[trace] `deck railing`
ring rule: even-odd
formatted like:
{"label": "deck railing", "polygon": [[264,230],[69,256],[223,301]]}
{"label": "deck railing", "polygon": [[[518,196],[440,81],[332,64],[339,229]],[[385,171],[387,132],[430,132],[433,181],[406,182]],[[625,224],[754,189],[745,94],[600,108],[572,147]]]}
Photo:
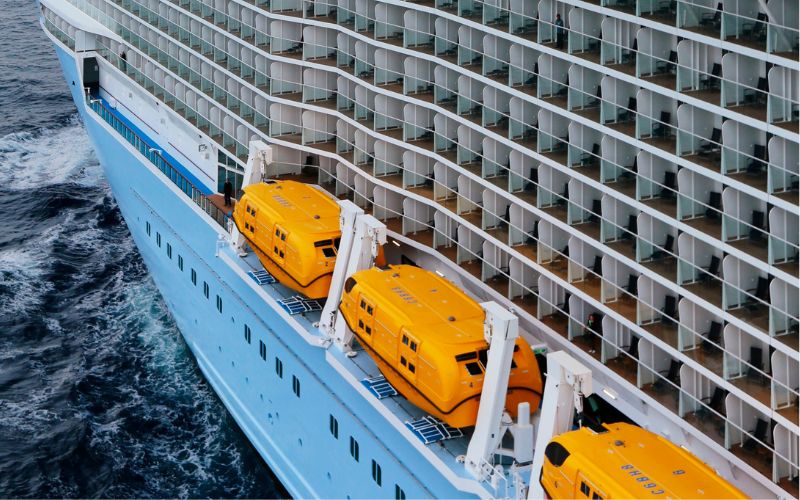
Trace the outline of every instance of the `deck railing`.
{"label": "deck railing", "polygon": [[155,143],[144,138],[121,120],[110,108],[104,100],[96,97],[87,89],[85,96],[88,107],[107,123],[124,139],[157,168],[175,185],[198,206],[224,228],[228,228],[228,215],[211,202],[207,195],[192,182],[188,179],[168,160],[163,156],[162,152]]}

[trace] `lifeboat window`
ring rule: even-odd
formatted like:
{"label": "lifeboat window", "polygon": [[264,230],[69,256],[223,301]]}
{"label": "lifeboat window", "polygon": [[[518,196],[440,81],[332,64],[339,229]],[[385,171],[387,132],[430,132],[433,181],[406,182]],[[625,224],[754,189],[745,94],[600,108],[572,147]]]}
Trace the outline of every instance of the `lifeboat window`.
{"label": "lifeboat window", "polygon": [[367,309],[367,314],[372,315],[373,313],[373,307],[370,305],[368,305],[366,311]]}
{"label": "lifeboat window", "polygon": [[322,249],[323,255],[327,258],[332,258],[336,256],[335,251],[330,247],[326,247]]}
{"label": "lifeboat window", "polygon": [[250,227],[250,232],[253,233],[254,233],[255,229],[255,227],[256,226],[252,225]]}
{"label": "lifeboat window", "polygon": [[416,352],[417,348],[417,343],[413,341],[411,341],[410,344],[410,349],[414,352]]}
{"label": "lifeboat window", "polygon": [[359,320],[358,322],[358,326],[361,330],[362,329],[364,328],[364,324],[362,320]]}
{"label": "lifeboat window", "polygon": [[592,499],[595,500],[603,500],[601,496],[596,492],[593,492]]}
{"label": "lifeboat window", "polygon": [[321,247],[330,246],[332,242],[331,240],[321,240],[323,241],[318,241],[314,243],[314,246],[317,247]]}
{"label": "lifeboat window", "polygon": [[586,483],[582,481],[580,485],[580,490],[588,499],[590,492],[590,490]]}
{"label": "lifeboat window", "polygon": [[478,352],[480,363],[484,366],[482,367],[486,367],[488,362],[488,349],[483,349]]}
{"label": "lifeboat window", "polygon": [[286,235],[285,233],[281,233],[281,241],[285,241],[286,239]]}
{"label": "lifeboat window", "polygon": [[470,362],[465,365],[467,370],[469,374],[474,376],[482,374],[482,371],[479,364],[476,362]]}
{"label": "lifeboat window", "polygon": [[356,280],[351,277],[349,277],[346,281],[344,288],[346,293],[350,293],[352,289],[355,285],[356,284]]}
{"label": "lifeboat window", "polygon": [[411,363],[409,363],[408,366],[408,368],[411,373],[415,373],[415,365]]}
{"label": "lifeboat window", "polygon": [[245,229],[248,230],[249,230],[249,227],[250,229],[249,223],[245,222]]}
{"label": "lifeboat window", "polygon": [[560,467],[570,455],[569,451],[562,445],[559,443],[554,441],[549,443],[545,449],[545,456],[548,458],[549,462],[555,466]]}
{"label": "lifeboat window", "polygon": [[279,252],[279,257],[282,258],[284,257],[284,252],[282,251]]}
{"label": "lifeboat window", "polygon": [[275,246],[273,251],[277,254],[278,252],[278,248],[279,247]]}
{"label": "lifeboat window", "polygon": [[362,309],[366,309],[366,302],[362,299],[360,303],[361,310]]}
{"label": "lifeboat window", "polygon": [[371,335],[372,331],[371,327],[370,326],[366,326],[365,329],[366,334]]}
{"label": "lifeboat window", "polygon": [[407,361],[405,357],[401,356],[400,363],[401,361],[401,365],[406,366],[407,366]]}
{"label": "lifeboat window", "polygon": [[275,230],[275,235],[276,237],[280,237],[280,230],[278,229]]}
{"label": "lifeboat window", "polygon": [[405,335],[403,335],[402,338],[402,342],[404,345],[408,345],[409,341],[408,337]]}
{"label": "lifeboat window", "polygon": [[335,239],[334,240],[334,247],[338,250],[339,247],[341,242],[341,238],[337,238]]}
{"label": "lifeboat window", "polygon": [[474,352],[468,352],[470,353],[466,353],[460,354],[455,356],[455,360],[458,362],[471,360],[477,358],[477,354]]}

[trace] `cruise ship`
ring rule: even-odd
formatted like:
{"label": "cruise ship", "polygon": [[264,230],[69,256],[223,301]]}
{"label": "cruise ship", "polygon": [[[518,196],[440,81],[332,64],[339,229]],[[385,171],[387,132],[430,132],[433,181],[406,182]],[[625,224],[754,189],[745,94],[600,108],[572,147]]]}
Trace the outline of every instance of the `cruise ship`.
{"label": "cruise ship", "polygon": [[[541,454],[554,467],[570,453],[542,438],[572,430],[574,415],[617,427],[616,447],[646,431],[730,484],[754,498],[797,498],[799,467],[799,294],[800,74],[798,0],[38,0],[41,26],[55,47],[69,89],[140,254],[207,380],[250,441],[292,496],[340,498],[535,498],[545,495]],[[521,407],[515,420],[503,411],[511,354],[495,364],[474,363],[486,371],[476,425],[454,429],[400,395],[338,315],[347,251],[353,264],[383,243],[387,263],[417,267],[447,280],[486,310],[489,357],[505,352],[498,325],[511,325],[534,351],[547,380],[540,408]],[[271,274],[245,240],[223,195],[228,187],[235,204],[253,184],[283,181],[309,184],[340,204],[343,229],[351,216],[365,224],[359,240],[344,231],[328,300],[304,297]],[[621,465],[643,498],[670,496],[686,471],[679,466],[655,485],[646,466]],[[591,378],[591,389],[569,376],[556,380],[562,352]],[[610,495],[595,476],[574,484],[578,497],[605,498]],[[549,387],[572,383],[573,397],[555,399]],[[583,434],[557,443],[577,443],[596,434]]]}

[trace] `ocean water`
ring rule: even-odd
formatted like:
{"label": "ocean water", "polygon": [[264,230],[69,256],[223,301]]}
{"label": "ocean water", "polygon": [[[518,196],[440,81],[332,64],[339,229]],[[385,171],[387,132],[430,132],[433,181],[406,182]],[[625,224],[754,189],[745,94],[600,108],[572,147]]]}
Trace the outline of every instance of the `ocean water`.
{"label": "ocean water", "polygon": [[2,0],[0,10],[0,315],[0,497],[279,497],[287,494],[207,385],[148,274],[122,219],[68,93],[54,51],[37,24],[35,3],[31,0]]}

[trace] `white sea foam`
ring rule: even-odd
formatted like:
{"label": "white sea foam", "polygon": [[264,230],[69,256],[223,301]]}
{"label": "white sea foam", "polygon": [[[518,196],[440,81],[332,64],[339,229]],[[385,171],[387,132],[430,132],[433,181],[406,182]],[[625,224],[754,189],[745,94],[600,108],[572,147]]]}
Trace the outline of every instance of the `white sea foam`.
{"label": "white sea foam", "polygon": [[66,126],[30,132],[20,132],[12,133],[0,138],[0,176],[3,180],[3,186],[12,190],[33,189],[48,185],[72,182],[90,185],[95,185],[102,180],[102,173],[96,160],[90,141],[76,115]]}

